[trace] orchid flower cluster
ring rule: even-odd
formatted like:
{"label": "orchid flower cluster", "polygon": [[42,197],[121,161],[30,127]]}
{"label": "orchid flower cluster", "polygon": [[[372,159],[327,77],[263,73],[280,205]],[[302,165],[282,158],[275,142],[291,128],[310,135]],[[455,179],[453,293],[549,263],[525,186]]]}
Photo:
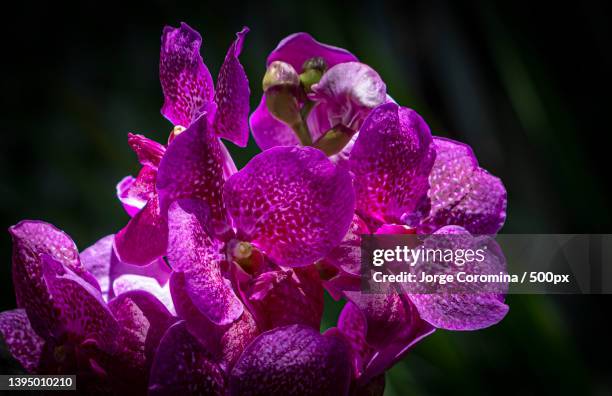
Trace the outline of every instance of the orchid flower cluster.
{"label": "orchid flower cluster", "polygon": [[[13,242],[12,269],[18,309],[0,313],[0,330],[9,350],[27,372],[43,374],[77,374],[77,389],[91,393],[250,395],[381,395],[384,389],[385,372],[416,344],[436,329],[476,330],[498,323],[508,311],[503,295],[493,293],[473,295],[411,294],[399,290],[380,295],[360,292],[360,239],[362,234],[495,234],[505,221],[506,192],[501,181],[480,167],[469,145],[433,136],[424,120],[415,111],[394,103],[378,73],[346,50],[319,43],[304,32],[286,37],[268,57],[261,102],[249,119],[249,84],[239,58],[248,29],[244,28],[230,46],[215,83],[200,54],[201,35],[184,23],[163,29],[159,77],[165,99],[161,112],[174,125],[166,145],[131,133],[127,140],[142,166],[136,177],[126,176],[117,186],[117,196],[131,219],[124,228],[80,252],[69,236],[46,221],[23,221],[9,229]],[[250,130],[262,151],[238,171],[221,139],[246,147]],[[325,289],[334,298],[347,300],[335,326],[320,334]]]}

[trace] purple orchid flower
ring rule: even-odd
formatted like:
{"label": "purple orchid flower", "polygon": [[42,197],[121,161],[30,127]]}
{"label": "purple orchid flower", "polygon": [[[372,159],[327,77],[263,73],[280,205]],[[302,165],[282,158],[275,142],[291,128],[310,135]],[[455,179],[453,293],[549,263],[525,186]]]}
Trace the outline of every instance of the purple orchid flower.
{"label": "purple orchid flower", "polygon": [[0,331],[10,351],[28,372],[42,374],[78,374],[80,389],[91,392],[123,392],[143,389],[146,385],[155,349],[165,331],[175,320],[162,303],[146,290],[131,291],[114,296],[106,303],[99,283],[108,287],[110,272],[126,273],[119,263],[113,262],[111,240],[107,237],[80,255],[70,237],[50,224],[38,221],[23,221],[9,229],[13,242],[13,275],[18,309],[0,313]]}
{"label": "purple orchid flower", "polygon": [[[470,147],[447,139],[432,137],[426,122],[415,112],[391,102],[379,74],[345,50],[319,43],[305,32],[285,38],[268,58],[262,101],[249,120],[256,142],[264,150],[238,172],[220,138],[244,147],[248,141],[249,83],[238,60],[248,28],[243,29],[229,48],[215,85],[200,55],[201,36],[183,22],[179,28],[165,27],[162,38],[160,78],[165,99],[161,112],[174,126],[166,146],[132,133],[127,138],[142,167],[136,178],[126,177],[117,186],[117,196],[132,220],[115,235],[106,236],[79,254],[71,238],[47,222],[25,221],[9,229],[13,239],[13,275],[18,309],[0,313],[0,332],[13,356],[31,373],[78,373],[80,389],[101,393],[118,393],[244,395],[382,395],[385,372],[434,329],[473,330],[496,324],[507,314],[503,291],[489,290],[476,294],[423,294],[411,289],[387,290],[387,294],[364,294],[360,288],[360,246],[362,234],[437,234],[469,238],[473,234],[495,234],[505,222],[506,193],[501,181],[480,168]],[[334,298],[347,300],[336,326],[320,334],[324,287]],[[492,242],[485,265],[496,270],[506,268],[502,253]]]}
{"label": "purple orchid flower", "polygon": [[301,144],[318,147],[336,160],[346,159],[351,147],[352,139],[371,110],[375,107],[387,101],[386,86],[376,71],[361,62],[351,53],[343,49],[320,43],[306,33],[296,33],[282,40],[274,51],[269,55],[266,65],[268,69],[264,82],[264,94],[259,105],[250,118],[251,129],[256,142],[262,150],[277,146]]}
{"label": "purple orchid flower", "polygon": [[248,138],[249,90],[247,76],[238,60],[248,28],[243,29],[231,45],[219,73],[215,90],[212,78],[200,55],[201,35],[183,22],[179,28],[166,27],[163,32],[160,59],[160,79],[165,98],[161,113],[175,125],[168,140],[172,143],[179,134],[197,135],[191,139],[183,138],[183,142],[196,144],[208,155],[200,156],[195,161],[212,161],[217,167],[208,166],[209,174],[197,173],[195,169],[204,164],[192,162],[189,169],[174,168],[171,157],[183,152],[181,148],[173,147],[184,143],[169,144],[169,149],[140,135],[130,135],[128,140],[143,166],[137,178],[124,178],[117,187],[118,196],[129,214],[133,217],[125,228],[118,232],[115,238],[116,252],[123,262],[138,265],[146,265],[166,254],[168,236],[167,213],[169,205],[173,200],[180,198],[201,198],[213,203],[211,207],[220,234],[229,228],[221,198],[217,193],[218,187],[235,169],[234,163],[219,138],[225,138],[242,147],[246,145]]}

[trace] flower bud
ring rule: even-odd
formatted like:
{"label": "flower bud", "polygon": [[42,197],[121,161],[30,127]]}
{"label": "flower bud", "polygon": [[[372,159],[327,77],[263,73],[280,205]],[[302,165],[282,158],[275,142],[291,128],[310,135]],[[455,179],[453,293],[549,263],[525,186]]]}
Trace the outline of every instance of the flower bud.
{"label": "flower bud", "polygon": [[309,59],[304,62],[303,67],[303,71],[299,77],[301,83],[306,93],[311,92],[311,86],[319,82],[321,78],[325,72],[327,68],[327,63],[323,58],[319,57],[315,57]]}
{"label": "flower bud", "polygon": [[264,76],[262,84],[264,92],[266,92],[271,88],[284,87],[297,88],[300,82],[298,75],[294,68],[290,64],[280,61],[273,61],[268,67]]}

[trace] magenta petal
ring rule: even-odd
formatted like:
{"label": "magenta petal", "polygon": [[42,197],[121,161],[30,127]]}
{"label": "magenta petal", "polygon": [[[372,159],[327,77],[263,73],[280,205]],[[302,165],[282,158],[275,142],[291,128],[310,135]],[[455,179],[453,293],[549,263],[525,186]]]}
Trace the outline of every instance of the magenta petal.
{"label": "magenta petal", "polygon": [[241,32],[237,33],[237,38],[232,44],[229,49],[224,62],[220,69],[217,81],[217,89],[215,93],[215,99],[218,109],[214,121],[214,129],[218,136],[229,140],[241,147],[247,146],[249,131],[248,121],[249,111],[249,100],[250,92],[248,80],[245,72],[238,59],[242,49],[244,39],[249,30],[246,26]]}
{"label": "magenta petal", "polygon": [[372,111],[364,123],[350,155],[350,169],[355,175],[355,186],[358,213],[380,223],[405,222],[412,223],[418,221],[428,208],[426,204],[426,196],[429,185],[427,180],[436,154],[431,145],[432,140],[429,128],[422,118],[413,110],[401,107],[393,103],[388,103],[378,107]]}
{"label": "magenta petal", "polygon": [[324,259],[326,263],[353,275],[360,275],[361,263],[361,235],[370,233],[366,224],[359,216],[355,214],[348,231],[339,245],[332,250]]}
{"label": "magenta petal", "polygon": [[111,353],[116,350],[116,338],[120,330],[119,325],[103,300],[101,292],[80,278],[66,266],[49,255],[43,254],[41,258],[45,283],[48,287],[52,305],[57,317],[57,324],[54,330],[54,335],[59,337],[65,335],[69,338],[81,342],[88,340],[95,340],[99,348],[106,352]]}
{"label": "magenta petal", "polygon": [[[433,327],[421,319],[416,308],[405,295],[394,292],[387,294],[367,294],[359,292],[347,292],[346,296],[352,304],[359,309],[365,319],[367,332],[365,338],[365,343],[375,349],[370,359],[366,361],[362,381],[367,381],[379,375],[396,363],[411,348],[419,341],[434,331]],[[362,325],[357,327],[346,322],[347,318],[353,320],[359,318],[353,308],[346,308],[350,310],[339,324],[339,328],[346,332],[362,358],[369,349],[363,344],[364,340],[356,336],[355,331],[362,329]]]}
{"label": "magenta petal", "polygon": [[352,352],[354,372],[356,377],[360,377],[363,373],[366,364],[375,350],[366,342],[367,327],[368,329],[366,318],[359,308],[353,303],[348,301],[342,310],[338,319],[338,329],[345,337],[351,346]]}
{"label": "magenta petal", "polygon": [[307,60],[314,57],[322,57],[326,62],[329,68],[339,63],[357,61],[357,58],[351,53],[344,49],[320,43],[307,33],[300,32],[291,35],[282,40],[272,52],[267,59],[267,65],[275,61],[282,61],[290,64],[299,72],[301,72],[303,63]]}
{"label": "magenta petal", "polygon": [[227,162],[231,162],[231,158],[225,155],[220,141],[210,133],[210,127],[205,115],[197,120],[194,124],[175,138],[168,148],[158,170],[157,185],[161,206],[164,213],[172,201],[182,198],[197,198],[205,201],[210,207],[215,225],[215,232],[221,234],[228,230],[225,207],[222,198],[221,190],[225,181],[226,176]]}
{"label": "magenta petal", "polygon": [[348,345],[342,337],[322,335],[308,326],[293,325],[275,329],[262,334],[253,341],[240,358],[230,373],[230,395],[264,395],[268,396],[281,395],[347,395],[351,378],[351,353]]}
{"label": "magenta petal", "polygon": [[109,307],[122,328],[120,344],[122,348],[121,354],[132,366],[149,368],[160,341],[166,331],[176,320],[164,306],[150,293],[143,291],[131,291],[118,296],[109,302]]}
{"label": "magenta petal", "polygon": [[297,145],[299,141],[294,131],[284,123],[275,119],[268,111],[265,101],[265,96],[262,96],[260,103],[250,117],[249,121],[253,137],[258,146],[262,151],[277,146],[288,146]]}
{"label": "magenta petal", "polygon": [[210,354],[187,330],[184,322],[179,322],[168,329],[161,341],[151,369],[148,394],[153,395],[224,395],[225,382],[223,373],[218,364],[214,362]]}
{"label": "magenta petal", "polygon": [[168,228],[167,221],[162,215],[160,210],[158,197],[155,195],[129,222],[126,226],[115,235],[115,250],[120,260],[123,262],[134,265],[147,265],[158,259],[166,254],[168,239]]}
{"label": "magenta petal", "polygon": [[180,272],[176,272],[171,275],[170,284],[171,292],[178,316],[186,320],[186,325],[192,335],[214,355],[216,360],[222,363],[223,367],[232,367],[244,349],[259,333],[259,329],[251,313],[245,309],[239,319],[227,325],[217,325],[211,322],[193,303],[186,290],[185,275]]}
{"label": "magenta petal", "polygon": [[157,171],[149,166],[144,166],[141,169],[136,179],[128,175],[117,184],[117,196],[127,213],[132,217],[145,206],[147,202],[155,196],[155,186]]}
{"label": "magenta petal", "polygon": [[251,241],[260,248],[277,264],[285,266],[301,266],[310,264],[326,255],[342,240],[348,229],[353,216],[354,206],[354,194],[350,176],[346,170],[337,167],[320,151],[312,147],[275,147],[257,155],[241,170],[230,178],[225,185],[224,196],[230,214],[238,231],[239,236]]}
{"label": "magenta petal", "polygon": [[[451,330],[475,330],[485,328],[495,324],[502,320],[510,309],[504,302],[504,295],[507,290],[508,284],[500,283],[459,283],[455,282],[447,287],[439,284],[425,294],[410,293],[409,298],[417,308],[422,318],[436,327]],[[484,250],[484,262],[467,262],[460,266],[453,263],[444,263],[436,262],[418,263],[413,270],[416,276],[420,278],[420,272],[424,272],[434,275],[438,273],[455,274],[462,271],[468,274],[497,274],[506,272],[505,258],[501,250],[495,241],[489,238],[473,237],[463,228],[456,226],[447,226],[438,230],[434,236],[427,239],[423,245],[428,249],[461,249]],[[442,235],[450,235],[449,238],[441,238]]]}
{"label": "magenta petal", "polygon": [[200,34],[184,23],[178,28],[167,26],[163,30],[160,58],[160,79],[165,99],[161,112],[165,117],[175,125],[187,127],[201,115],[204,105],[212,101],[214,93],[214,87],[212,78],[200,55],[200,48],[202,41]]}
{"label": "magenta petal", "polygon": [[169,239],[168,260],[174,270],[184,273],[187,286],[187,291],[192,301],[209,320],[216,324],[221,325],[229,324],[238,318],[243,312],[243,305],[232,290],[229,280],[223,277],[220,266],[222,258],[220,252],[222,244],[210,236],[209,229],[210,216],[207,205],[202,200],[177,200],[171,205],[168,213],[169,225]]}
{"label": "magenta petal", "polygon": [[473,234],[495,234],[501,229],[506,217],[506,208],[507,196],[506,191],[501,180],[479,167],[473,152],[469,146],[449,139],[435,138],[434,145],[437,155],[433,168],[429,177],[431,208],[429,216],[422,223],[418,231],[425,233],[431,233],[441,227],[448,225],[460,225]]}
{"label": "magenta petal", "polygon": [[265,272],[253,280],[247,293],[250,304],[253,308],[259,322],[265,330],[292,324],[300,324],[310,326],[318,330],[320,326],[323,312],[323,289],[317,271],[313,266],[291,269]]}
{"label": "magenta petal", "polygon": [[100,285],[105,300],[114,296],[113,289],[113,283],[118,277],[128,274],[139,275],[156,282],[158,289],[162,285],[167,283],[169,277],[170,271],[169,267],[162,258],[158,259],[147,265],[143,266],[137,266],[124,263],[119,260],[113,248],[114,235],[109,235],[97,241],[94,245],[93,245],[83,251],[80,255],[82,264],[97,280]]}
{"label": "magenta petal", "polygon": [[116,278],[113,283],[114,296],[121,296],[121,295],[136,291],[144,291],[153,296],[160,302],[161,302],[170,313],[175,314],[175,311],[169,287],[169,282],[162,287],[156,279],[146,276],[131,274],[125,274]]}
{"label": "magenta petal", "polygon": [[318,83],[312,86],[313,93],[309,95],[312,99],[325,104],[329,125],[334,126],[340,123],[354,130],[358,130],[371,109],[385,102],[386,98],[386,86],[376,71],[363,63],[355,62],[347,62],[333,66],[326,72]]}
{"label": "magenta petal", "polygon": [[16,309],[9,311],[0,312],[0,334],[12,356],[20,363],[27,372],[34,373],[37,371],[44,343],[44,341],[32,328],[26,313],[24,309]]}
{"label": "magenta petal", "polygon": [[56,316],[49,301],[50,297],[48,289],[43,277],[43,269],[41,255],[48,254],[72,270],[96,288],[100,288],[93,276],[81,265],[77,248],[69,236],[49,223],[38,221],[23,221],[9,228],[13,243],[12,267],[13,279],[18,307],[25,309],[33,327],[37,333],[43,336],[49,335],[55,326]]}
{"label": "magenta petal", "polygon": [[142,135],[129,133],[128,136],[128,143],[134,152],[137,154],[139,162],[144,166],[148,166],[154,169],[157,168],[164,154],[165,150],[164,146]]}

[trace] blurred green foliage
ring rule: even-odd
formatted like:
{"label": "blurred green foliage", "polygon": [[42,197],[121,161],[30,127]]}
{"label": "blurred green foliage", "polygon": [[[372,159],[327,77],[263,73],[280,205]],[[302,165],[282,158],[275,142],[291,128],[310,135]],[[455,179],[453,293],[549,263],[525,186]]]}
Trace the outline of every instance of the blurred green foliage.
{"label": "blurred green foliage", "polygon": [[[265,57],[284,36],[297,31],[308,31],[321,41],[347,48],[381,73],[391,95],[401,104],[418,110],[436,133],[470,143],[483,166],[504,180],[509,196],[506,233],[607,232],[611,231],[609,165],[605,144],[599,144],[601,135],[607,135],[610,85],[609,14],[605,5],[583,0],[567,9],[535,4],[475,2],[331,2],[319,0],[298,3],[283,1],[238,3],[174,2],[157,0],[140,5],[84,4],[61,9],[55,4],[33,6],[7,14],[2,80],[2,116],[4,131],[0,152],[0,219],[4,228],[26,217],[48,220],[71,234],[81,249],[121,228],[127,219],[115,197],[114,186],[124,175],[138,171],[137,161],[126,144],[126,132],[137,132],[164,142],[172,126],[158,114],[162,99],[157,76],[159,41],[163,25],[185,21],[204,34],[204,59],[215,76],[235,32],[247,24],[251,29],[241,58],[251,82],[253,109],[259,100]],[[611,394],[610,336],[601,319],[609,315],[609,296],[509,296],[510,313],[500,325],[478,332],[464,333],[439,331],[422,342],[408,356],[388,373],[386,395],[499,394]],[[15,306],[10,281],[10,241],[7,234],[0,241],[3,258],[1,300],[2,310]],[[246,149],[230,148],[239,169],[258,151],[252,139]],[[341,305],[328,301],[322,328],[333,326]]]}

